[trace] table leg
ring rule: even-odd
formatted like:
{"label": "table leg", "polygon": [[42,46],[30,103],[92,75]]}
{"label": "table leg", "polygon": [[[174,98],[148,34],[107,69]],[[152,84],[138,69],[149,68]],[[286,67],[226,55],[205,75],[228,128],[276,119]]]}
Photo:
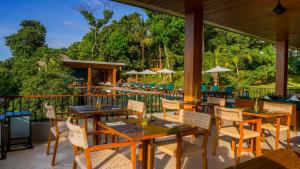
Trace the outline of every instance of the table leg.
{"label": "table leg", "polygon": [[275,145],[275,149],[276,151],[279,147],[279,141],[280,127],[280,117],[277,117],[276,120],[276,138]]}
{"label": "table leg", "polygon": [[[93,118],[93,131],[95,131],[99,130],[98,124],[99,120],[99,116],[98,115],[94,115]],[[101,135],[100,134],[98,135],[99,134],[94,134],[93,137],[93,145],[99,145],[99,139],[101,142],[101,137],[100,139]]]}
{"label": "table leg", "polygon": [[152,145],[152,140],[149,140],[149,142],[147,146],[148,146],[147,151],[148,149],[147,153],[147,157],[148,157],[147,161],[148,161],[147,165],[147,169],[153,169],[154,167],[154,147]]}
{"label": "table leg", "polygon": [[176,135],[177,144],[176,159],[176,169],[181,169],[181,165],[182,151],[182,136],[179,134]]}
{"label": "table leg", "polygon": [[[154,149],[151,143],[151,140],[144,140],[141,148],[142,148],[142,156],[138,156],[142,159],[142,169],[153,169],[154,167]],[[141,152],[140,150],[139,152]]]}

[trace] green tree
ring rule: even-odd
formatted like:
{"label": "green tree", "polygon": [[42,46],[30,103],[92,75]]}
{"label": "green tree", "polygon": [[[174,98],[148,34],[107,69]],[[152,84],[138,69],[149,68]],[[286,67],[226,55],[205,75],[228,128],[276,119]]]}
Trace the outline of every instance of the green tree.
{"label": "green tree", "polygon": [[40,48],[35,52],[34,56],[41,59],[36,63],[37,67],[37,73],[24,81],[21,92],[22,95],[38,95],[45,94],[43,95],[52,94],[65,94],[72,93],[72,90],[67,86],[75,79],[71,75],[71,70],[65,67],[62,62],[60,56],[60,51],[56,49],[52,49],[44,47],[45,48]]}
{"label": "green tree", "polygon": [[39,47],[43,47],[45,44],[46,29],[45,28],[39,21],[31,20],[25,20],[21,22],[20,26],[21,28],[15,33],[11,35],[6,37],[5,40],[6,45],[10,48],[11,51],[13,56],[18,57],[30,57]]}
{"label": "green tree", "polygon": [[96,45],[99,44],[98,37],[102,27],[106,25],[109,21],[111,18],[113,14],[113,12],[109,10],[104,10],[103,13],[103,18],[96,19],[92,12],[85,10],[81,9],[80,12],[82,15],[88,22],[89,23],[91,32],[87,34],[92,35],[90,34],[94,35],[91,37],[93,37],[91,43],[92,41],[91,56],[90,60],[95,60],[96,56],[99,56],[96,54],[99,54],[99,50],[100,48]]}
{"label": "green tree", "polygon": [[[184,23],[183,19],[176,17],[163,14],[156,12],[150,11],[146,11],[146,13],[148,17],[147,21],[149,25],[149,30],[152,37],[153,41],[158,47],[159,53],[161,53],[161,48],[163,48],[166,63],[165,66],[170,69],[173,69],[173,65],[175,65],[177,61],[176,59],[176,55],[178,55],[183,56],[184,28]],[[182,61],[182,56],[180,61],[178,62]]]}

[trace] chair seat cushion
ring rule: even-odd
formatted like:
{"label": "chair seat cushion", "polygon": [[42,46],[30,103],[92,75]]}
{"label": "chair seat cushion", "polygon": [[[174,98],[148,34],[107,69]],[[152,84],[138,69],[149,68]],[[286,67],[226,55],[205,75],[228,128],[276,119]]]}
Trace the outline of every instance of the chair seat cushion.
{"label": "chair seat cushion", "polygon": [[[262,127],[260,128],[265,129],[273,131],[277,131],[276,130],[277,125],[273,123],[265,123],[260,126]],[[280,131],[285,131],[289,130],[289,127],[285,125],[280,125]]]}
{"label": "chair seat cushion", "polygon": [[[108,150],[104,150],[92,152],[90,154],[92,166],[93,169],[132,169],[132,164],[130,160],[122,154],[120,153],[115,152],[117,151],[110,149],[106,149]],[[87,169],[85,157],[83,153],[81,154],[76,156],[75,159],[76,162],[79,168],[83,169]]]}
{"label": "chair seat cushion", "polygon": [[[182,144],[182,157],[188,157],[198,155],[203,151],[203,148],[201,146],[185,141],[183,141]],[[176,157],[177,143],[163,144],[165,143],[157,143],[156,146],[158,151],[160,151],[170,155],[173,157]]]}
{"label": "chair seat cushion", "polygon": [[[240,132],[238,128],[234,127],[225,127],[220,129],[220,133],[226,135],[239,139],[240,137]],[[260,133],[252,130],[246,129],[244,129],[244,137],[242,138],[246,139],[253,138],[260,136]]]}

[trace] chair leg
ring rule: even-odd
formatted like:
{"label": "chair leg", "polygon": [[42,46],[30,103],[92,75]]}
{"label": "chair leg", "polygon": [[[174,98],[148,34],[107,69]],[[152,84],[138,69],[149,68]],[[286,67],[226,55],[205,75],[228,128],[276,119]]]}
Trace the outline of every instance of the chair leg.
{"label": "chair leg", "polygon": [[232,138],[231,144],[231,148],[233,152],[235,152],[236,146],[236,142],[235,138]]}
{"label": "chair leg", "polygon": [[201,168],[206,169],[207,169],[207,152],[205,148],[202,153],[202,161],[203,165],[202,163],[203,167]]}
{"label": "chair leg", "polygon": [[73,163],[72,169],[77,169],[77,164],[74,158]]}
{"label": "chair leg", "polygon": [[261,129],[262,134],[261,135],[261,141],[264,142],[265,142],[265,130],[263,129]]}
{"label": "chair leg", "polygon": [[256,137],[256,147],[255,145],[256,151],[255,149],[256,153],[256,156],[260,156],[262,154],[261,149],[261,140],[260,136],[258,137]]}
{"label": "chair leg", "polygon": [[51,130],[49,133],[48,142],[46,155],[49,155],[50,151],[50,148],[52,139],[52,135]]}
{"label": "chair leg", "polygon": [[219,140],[218,136],[219,138],[219,134],[217,131],[216,134],[213,140],[213,155],[216,156],[216,153],[218,145],[218,138]]}
{"label": "chair leg", "polygon": [[287,130],[287,148],[290,149],[291,148],[290,145],[290,130]]}
{"label": "chair leg", "polygon": [[52,165],[53,167],[55,164],[56,154],[59,140],[59,134],[56,138],[53,152]]}
{"label": "chair leg", "polygon": [[243,139],[240,139],[239,142],[237,152],[236,160],[235,164],[235,168],[238,168],[239,166],[240,158],[243,146]]}

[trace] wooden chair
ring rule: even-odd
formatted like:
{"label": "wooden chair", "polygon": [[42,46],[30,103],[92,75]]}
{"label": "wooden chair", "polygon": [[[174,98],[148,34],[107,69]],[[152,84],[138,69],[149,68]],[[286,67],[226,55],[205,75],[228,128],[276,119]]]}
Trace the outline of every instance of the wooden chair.
{"label": "wooden chair", "polygon": [[129,110],[129,115],[136,115],[140,121],[142,118],[142,117],[146,110],[145,103],[143,102],[132,100],[128,100],[127,106],[127,110]]}
{"label": "wooden chair", "polygon": [[[164,115],[164,120],[174,121],[178,121],[179,120],[179,116],[181,110],[182,111],[184,110],[180,108],[180,104],[179,102],[174,100],[170,100],[162,99],[162,107]],[[170,114],[173,113],[173,115]]]}
{"label": "wooden chair", "polygon": [[[67,122],[67,126],[70,130],[69,139],[73,146],[74,156],[73,169],[76,169],[78,165],[82,169],[103,169],[114,168],[119,169],[117,168],[128,169],[136,169],[136,142],[120,142],[98,145],[89,147],[87,137],[86,128],[84,127],[72,124],[72,119],[68,118]],[[131,147],[131,160],[126,157],[126,156],[122,154],[117,152],[114,148],[125,147],[129,146]],[[78,149],[83,149],[83,152],[82,152]]]}
{"label": "wooden chair", "polygon": [[[226,99],[224,98],[211,97],[207,97],[207,103],[211,103],[219,105],[217,106],[225,107],[226,101]],[[210,112],[213,117],[213,114],[214,110],[207,110],[207,112]],[[210,108],[212,107],[207,107]]]}
{"label": "wooden chair", "polygon": [[[272,110],[276,111],[285,112],[289,113],[291,117],[289,121],[288,118],[280,120],[280,132],[286,131],[287,133],[287,145],[289,149],[290,147],[290,128],[291,120],[294,120],[294,124],[296,124],[296,116],[297,115],[293,114],[293,108],[294,110],[293,104],[280,103],[274,102],[264,102],[263,105],[263,110]],[[276,123],[276,119],[265,119],[263,124],[261,125],[262,131],[262,140],[264,143],[265,139],[265,132],[263,131],[267,130],[276,132],[276,127],[277,127]],[[297,126],[294,126],[294,130],[296,127]],[[279,134],[278,136],[275,137],[279,137]],[[293,117],[295,118],[292,118]]]}
{"label": "wooden chair", "polygon": [[47,149],[47,150],[46,154],[49,155],[51,142],[52,140],[52,136],[54,136],[55,140],[54,149],[53,149],[52,166],[56,165],[55,164],[57,148],[58,147],[59,139],[62,137],[66,137],[68,133],[68,130],[65,121],[65,119],[57,117],[57,115],[54,107],[53,106],[49,106],[46,102],[44,105],[46,110],[46,115],[49,120],[50,129],[49,134]]}
{"label": "wooden chair", "polygon": [[[199,127],[203,129],[210,130],[211,116],[211,115],[203,113],[188,111],[181,111],[179,115],[179,120],[181,123]],[[182,164],[183,159],[189,157],[195,156],[199,154],[199,150],[201,152],[202,156],[203,168],[206,169],[207,167],[207,148],[208,136],[208,132],[204,135],[202,145],[198,145],[185,141],[182,142],[182,159],[176,159],[176,160],[180,160],[180,164]],[[164,142],[160,143],[161,142],[157,143],[156,144],[157,150],[165,153],[171,155],[171,156],[176,158],[177,144],[178,143],[174,142],[168,144]]]}
{"label": "wooden chair", "polygon": [[218,104],[220,106],[225,107],[226,101],[226,99],[224,98],[211,97],[207,97],[207,103],[211,103]]}
{"label": "wooden chair", "polygon": [[[244,120],[243,119],[243,115],[241,110],[239,109],[235,109],[220,107],[215,107],[215,111],[216,125],[217,130],[214,142],[213,155],[217,155],[216,154],[218,143],[218,141],[220,134],[232,137],[232,150],[235,151],[235,148],[236,144],[235,139],[239,139],[237,152],[236,155],[236,159],[235,166],[238,167],[240,159],[241,152],[244,151],[252,151],[253,149],[253,139],[255,139],[256,143],[256,155],[261,155],[260,141],[261,121],[260,119]],[[247,149],[243,148],[243,144],[244,140],[249,140],[247,139],[251,139],[251,142],[250,149]],[[224,121],[222,120],[228,121],[232,121],[234,125],[224,127],[221,121]],[[252,124],[253,129],[255,126],[255,130],[251,129],[247,129],[243,127],[246,124],[248,123]],[[238,123],[239,125],[237,126],[234,124]]]}

